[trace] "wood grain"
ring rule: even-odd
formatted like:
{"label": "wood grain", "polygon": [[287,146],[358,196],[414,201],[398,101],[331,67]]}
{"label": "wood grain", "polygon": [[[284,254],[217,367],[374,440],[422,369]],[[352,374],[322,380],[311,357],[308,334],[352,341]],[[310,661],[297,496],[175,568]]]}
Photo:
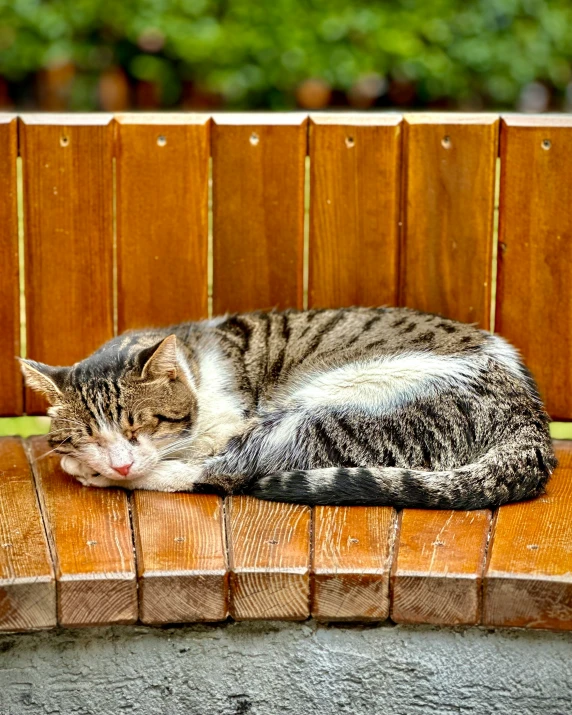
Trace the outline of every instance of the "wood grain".
{"label": "wood grain", "polygon": [[230,576],[230,614],[235,620],[256,619],[273,619],[302,620],[310,615],[309,593],[310,549],[310,509],[306,506],[261,501],[250,497],[230,497],[225,501],[226,507]]}
{"label": "wood grain", "polygon": [[495,168],[498,151],[498,117],[491,115],[420,115],[405,115],[404,128],[404,151],[405,173],[403,207],[403,242],[401,268],[401,299],[404,305],[489,328],[490,317]]}
{"label": "wood grain", "polygon": [[548,411],[554,419],[572,419],[572,307],[570,245],[572,241],[572,117],[506,117],[501,122],[501,180],[499,230],[499,277],[497,295],[496,330],[507,338],[520,350],[537,381]]}
{"label": "wood grain", "polygon": [[2,438],[0,444],[0,631],[19,631],[56,626],[56,590],[54,572],[35,492],[34,482],[21,440],[14,438]]}
{"label": "wood grain", "polygon": [[133,520],[136,539],[137,567],[139,582],[139,618],[143,623],[152,624],[224,620],[227,615],[227,569],[222,527],[222,499],[213,495],[174,494],[136,490],[133,494]]}
{"label": "wood grain", "polygon": [[314,514],[312,573],[313,577],[312,616],[322,620],[385,620],[389,614],[389,577],[393,544],[397,516],[395,510],[387,507],[315,507]]}
{"label": "wood grain", "polygon": [[35,473],[39,499],[51,544],[56,571],[58,595],[58,623],[63,626],[80,626],[135,622],[137,618],[137,587],[127,494],[120,489],[104,489],[82,486],[72,477],[64,473],[59,466],[60,457],[51,453],[45,437],[37,437],[28,440],[31,462]]}
{"label": "wood grain", "polygon": [[[20,131],[24,186],[27,340],[27,357],[54,365],[69,365],[85,357],[113,335],[112,257],[113,249],[112,220],[112,132],[109,115],[28,115],[20,119]],[[26,412],[44,413],[46,406],[43,398],[26,391]]]}
{"label": "wood grain", "polygon": [[556,443],[556,454],[561,464],[554,473],[544,496],[532,501],[512,504],[501,507],[497,512],[484,580],[484,614],[483,623],[487,625],[572,630],[572,442]]}
{"label": "wood grain", "polygon": [[401,117],[397,115],[315,115],[310,122],[310,186],[309,307],[323,307],[396,305],[398,300],[398,282],[401,158]]}
{"label": "wood grain", "polygon": [[446,511],[406,509],[401,514],[399,530],[398,548],[392,576],[393,593],[391,618],[397,623],[451,625],[472,625],[481,622],[481,587],[486,545],[490,530],[492,515],[489,510],[466,511]]}
{"label": "wood grain", "polygon": [[231,115],[215,115],[212,134],[213,186],[213,314],[271,308],[302,307],[303,285],[304,179],[307,138],[307,117],[295,114],[282,115],[279,122],[274,119],[275,115]]}
{"label": "wood grain", "polygon": [[17,181],[17,158],[18,152],[17,119],[11,115],[0,115],[0,326],[0,375],[2,375],[2,386],[0,390],[0,416],[21,414],[23,407],[23,393],[22,380],[18,363],[14,356],[20,356],[20,322],[18,244]]}
{"label": "wood grain", "polygon": [[117,119],[117,161],[116,166],[117,206],[118,330],[176,323],[207,317],[207,274],[209,139],[210,120],[204,115],[181,114],[149,115],[121,115]]}

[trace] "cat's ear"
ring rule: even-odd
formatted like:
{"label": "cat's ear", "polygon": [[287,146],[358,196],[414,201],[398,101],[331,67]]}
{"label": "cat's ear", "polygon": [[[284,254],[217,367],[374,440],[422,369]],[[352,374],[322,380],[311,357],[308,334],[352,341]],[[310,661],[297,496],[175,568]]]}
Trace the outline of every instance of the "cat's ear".
{"label": "cat's ear", "polygon": [[140,360],[143,365],[141,377],[145,380],[154,380],[164,378],[171,380],[175,380],[182,372],[177,355],[177,339],[174,334],[169,336],[156,345],[143,351],[140,356]]}
{"label": "cat's ear", "polygon": [[30,388],[44,395],[52,405],[54,405],[62,402],[63,396],[61,390],[63,382],[69,368],[55,367],[49,366],[45,364],[30,360],[18,358],[25,381],[26,385]]}

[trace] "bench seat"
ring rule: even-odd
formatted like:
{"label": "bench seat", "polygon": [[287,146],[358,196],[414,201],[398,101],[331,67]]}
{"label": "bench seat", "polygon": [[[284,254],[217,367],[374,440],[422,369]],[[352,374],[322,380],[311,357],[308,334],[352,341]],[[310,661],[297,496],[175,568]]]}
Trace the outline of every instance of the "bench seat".
{"label": "bench seat", "polygon": [[[330,114],[43,114],[0,114],[0,416],[46,414],[46,401],[24,388],[15,354],[55,365],[71,365],[123,330],[201,319],[228,312],[278,308],[402,305],[474,324],[508,338],[521,352],[536,379],[551,419],[572,421],[572,267],[569,238],[572,234],[572,119],[567,115],[405,114],[375,112]],[[275,619],[463,625],[569,630],[572,622],[571,446],[559,441],[560,466],[543,498],[490,511],[438,512],[381,508],[316,508],[260,502],[250,498],[88,489],[62,473],[44,437],[0,439],[0,630],[13,631],[109,624],[161,624]]]}
{"label": "bench seat", "polygon": [[392,621],[405,624],[512,626],[558,630],[572,630],[572,527],[569,516],[572,500],[572,441],[555,443],[560,463],[544,496],[534,501],[508,505],[493,512],[486,510],[469,512],[406,510],[398,512],[388,507],[309,507],[259,501],[249,497],[229,497],[223,501],[217,496],[85,488],[63,472],[45,437],[2,439],[0,446],[0,631],[28,631],[42,628],[134,623],[159,624],[262,619],[344,621]]}

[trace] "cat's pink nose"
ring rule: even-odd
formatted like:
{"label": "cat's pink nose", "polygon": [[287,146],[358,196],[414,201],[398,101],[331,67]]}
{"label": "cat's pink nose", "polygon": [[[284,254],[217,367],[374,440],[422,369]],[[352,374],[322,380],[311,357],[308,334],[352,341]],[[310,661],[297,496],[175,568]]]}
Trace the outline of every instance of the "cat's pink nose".
{"label": "cat's pink nose", "polygon": [[130,470],[133,463],[134,462],[120,466],[114,466],[112,467],[116,472],[125,477],[128,475]]}

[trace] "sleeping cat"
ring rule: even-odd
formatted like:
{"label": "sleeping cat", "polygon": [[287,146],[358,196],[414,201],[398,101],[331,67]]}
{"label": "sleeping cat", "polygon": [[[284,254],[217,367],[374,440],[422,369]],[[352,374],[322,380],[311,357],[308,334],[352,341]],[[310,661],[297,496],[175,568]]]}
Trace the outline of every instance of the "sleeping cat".
{"label": "sleeping cat", "polygon": [[71,367],[52,367],[24,359],[22,367],[28,386],[43,393],[51,404],[52,442],[62,457],[61,466],[83,484],[168,491],[212,491],[251,494],[263,499],[319,504],[390,504],[395,506],[466,509],[487,507],[540,495],[556,464],[548,429],[548,420],[533,380],[514,348],[501,338],[465,324],[403,308],[341,309],[238,314],[165,328],[133,331],[110,340],[91,356]]}

